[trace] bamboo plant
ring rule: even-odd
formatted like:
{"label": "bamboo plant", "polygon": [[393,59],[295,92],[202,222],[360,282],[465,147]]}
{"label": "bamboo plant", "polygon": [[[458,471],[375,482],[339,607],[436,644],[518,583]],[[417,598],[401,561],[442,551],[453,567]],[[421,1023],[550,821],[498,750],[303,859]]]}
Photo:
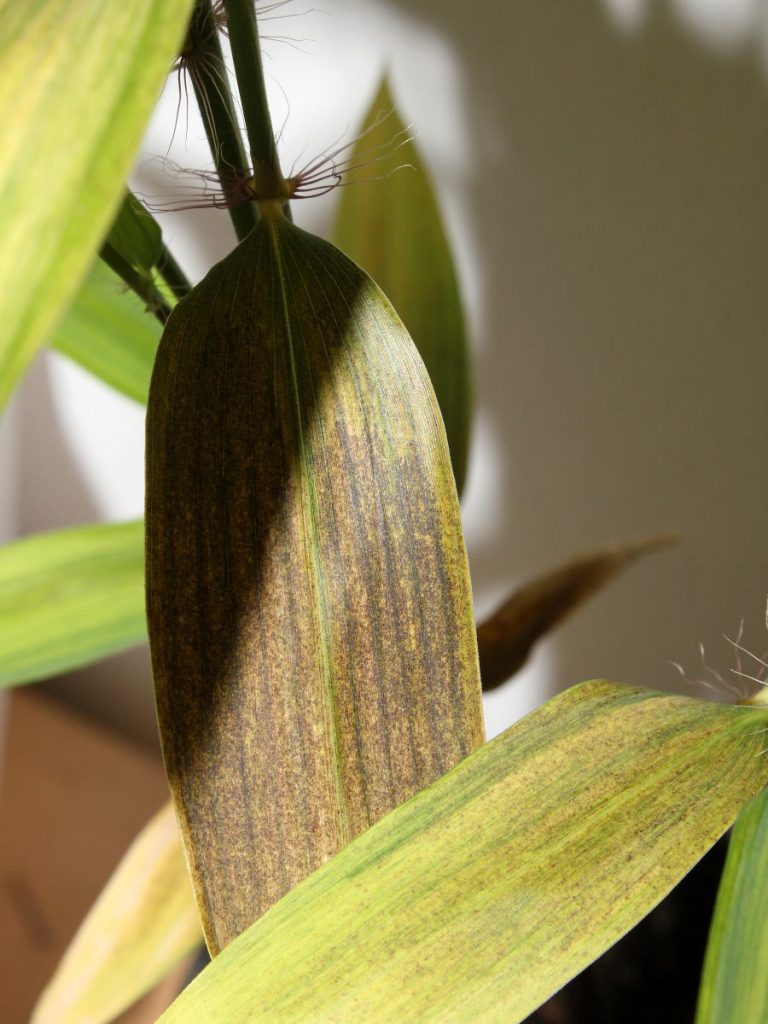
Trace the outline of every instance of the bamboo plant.
{"label": "bamboo plant", "polygon": [[[763,951],[767,933],[753,889],[766,875],[767,711],[759,693],[734,706],[594,680],[566,691],[485,744],[480,693],[513,676],[541,635],[634,559],[668,542],[666,536],[591,552],[514,592],[489,620],[475,624],[459,508],[471,422],[471,373],[458,282],[434,189],[383,81],[355,145],[283,174],[267,103],[253,0],[37,0],[32,6],[0,1],[0,110],[8,131],[0,162],[5,330],[0,341],[0,398],[5,401],[42,345],[50,344],[131,398],[148,403],[146,524],[92,525],[25,538],[0,551],[0,679],[6,687],[41,680],[149,639],[170,803],[138,836],[78,933],[35,1010],[35,1024],[110,1021],[203,941],[212,959],[161,1018],[163,1022],[342,1021],[521,1021],[647,914],[739,816],[717,907],[701,990],[698,1023],[768,1020]],[[197,201],[230,216],[239,244],[192,288],[150,212],[125,191],[125,180],[157,91],[172,64],[198,103],[214,163]],[[294,209],[362,168],[374,155],[377,180],[342,192],[333,240],[318,239],[293,223]]]}

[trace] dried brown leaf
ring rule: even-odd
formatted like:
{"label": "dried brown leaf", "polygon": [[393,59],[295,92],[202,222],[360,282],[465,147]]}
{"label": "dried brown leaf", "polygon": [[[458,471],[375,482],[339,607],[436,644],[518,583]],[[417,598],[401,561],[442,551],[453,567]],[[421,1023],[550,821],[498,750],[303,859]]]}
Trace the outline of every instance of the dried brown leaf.
{"label": "dried brown leaf", "polygon": [[638,542],[608,546],[580,557],[528,583],[513,593],[491,616],[478,626],[477,634],[482,684],[485,691],[497,688],[524,665],[537,641],[597,591],[641,556],[667,547],[679,541],[675,534],[659,534]]}

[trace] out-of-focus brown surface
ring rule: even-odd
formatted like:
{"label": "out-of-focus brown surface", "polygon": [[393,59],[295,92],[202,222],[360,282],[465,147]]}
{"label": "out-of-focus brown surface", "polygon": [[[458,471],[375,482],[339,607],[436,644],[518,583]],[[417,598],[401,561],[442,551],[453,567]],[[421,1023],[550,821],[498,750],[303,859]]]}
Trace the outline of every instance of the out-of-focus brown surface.
{"label": "out-of-focus brown surface", "polygon": [[[30,689],[12,692],[0,779],[0,1020],[5,1024],[25,1024],[37,997],[78,925],[132,839],[153,812],[167,799],[167,788],[160,758],[83,719]],[[182,985],[178,975],[121,1017],[121,1024],[142,1024],[153,1021]]]}

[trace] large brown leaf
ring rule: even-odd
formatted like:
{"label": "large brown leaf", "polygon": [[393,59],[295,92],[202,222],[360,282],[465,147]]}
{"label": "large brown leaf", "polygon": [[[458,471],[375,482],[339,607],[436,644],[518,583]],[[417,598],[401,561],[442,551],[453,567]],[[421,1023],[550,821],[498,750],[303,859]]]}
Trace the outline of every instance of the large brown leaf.
{"label": "large brown leaf", "polygon": [[150,393],[148,424],[147,567],[149,626],[164,754],[209,946],[216,953],[290,888],[377,819],[452,767],[482,742],[482,716],[470,590],[456,494],[441,417],[422,363],[396,313],[374,283],[338,250],[291,225],[277,208],[266,207],[258,228],[174,310],[162,341]]}

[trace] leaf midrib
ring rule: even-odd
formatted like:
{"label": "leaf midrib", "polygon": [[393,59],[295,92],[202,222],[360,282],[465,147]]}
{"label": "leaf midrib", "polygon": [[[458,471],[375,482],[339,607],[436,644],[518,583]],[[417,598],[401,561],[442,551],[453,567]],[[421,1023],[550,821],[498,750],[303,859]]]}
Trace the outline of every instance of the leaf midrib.
{"label": "leaf midrib", "polygon": [[322,667],[324,703],[331,754],[333,779],[341,845],[346,845],[352,838],[349,809],[344,782],[344,770],[341,739],[342,730],[332,664],[330,617],[328,610],[324,568],[322,563],[318,519],[318,505],[311,468],[299,389],[289,298],[289,289],[280,241],[280,230],[291,230],[290,225],[281,223],[282,212],[265,211],[263,215],[274,251],[280,302],[284,323],[290,372],[291,396],[298,438],[298,470],[306,528],[304,546],[306,561],[311,570],[308,575],[314,583],[315,600],[315,616],[319,634],[319,653]]}

